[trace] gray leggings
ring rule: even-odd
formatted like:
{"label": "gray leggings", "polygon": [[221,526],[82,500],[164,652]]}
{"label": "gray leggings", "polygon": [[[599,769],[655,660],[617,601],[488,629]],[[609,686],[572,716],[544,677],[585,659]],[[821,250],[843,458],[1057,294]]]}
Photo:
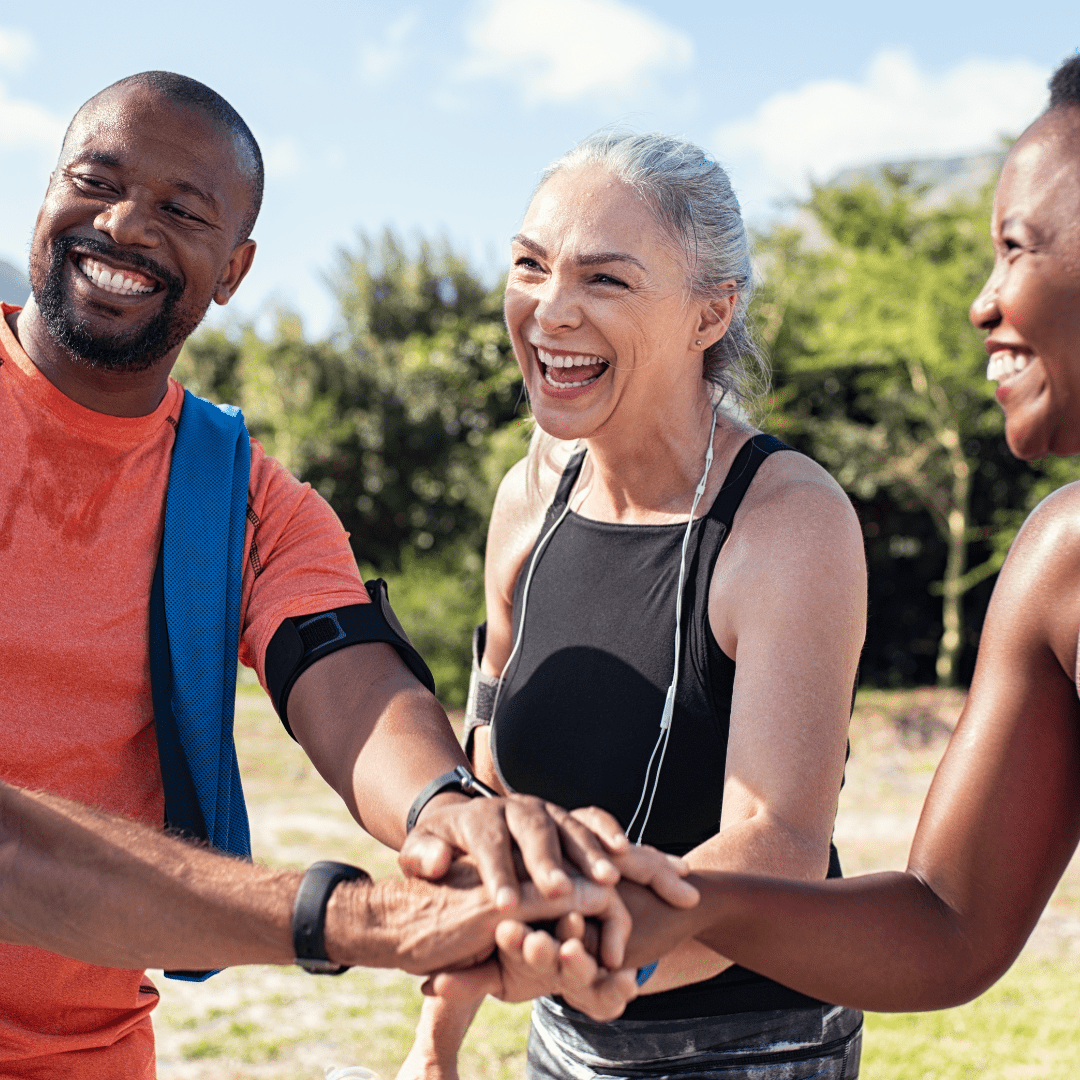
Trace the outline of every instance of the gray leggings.
{"label": "gray leggings", "polygon": [[731,1014],[724,1016],[662,1021],[626,1020],[598,1023],[546,997],[534,1003],[525,1080],[689,1080],[851,1080],[858,1076],[861,1049],[862,1013],[838,1006]]}

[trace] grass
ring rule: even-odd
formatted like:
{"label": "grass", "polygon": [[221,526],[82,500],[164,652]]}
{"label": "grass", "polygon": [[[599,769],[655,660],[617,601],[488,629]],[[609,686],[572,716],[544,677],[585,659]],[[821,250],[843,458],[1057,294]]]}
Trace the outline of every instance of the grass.
{"label": "grass", "polygon": [[[420,1007],[419,980],[397,972],[355,969],[338,978],[314,978],[297,969],[242,968],[226,971],[203,984],[177,983],[154,976],[163,998],[155,1015],[160,1080],[320,1080],[327,1065],[363,1064],[392,1080],[409,1047]],[[986,996],[960,1008],[937,1013],[867,1015],[862,1074],[868,1080],[1062,1078],[1075,1075],[1080,1057],[1076,955],[1080,952],[1080,868],[1071,867],[1020,961]],[[902,866],[923,799],[963,696],[913,691],[861,693],[852,727],[852,757],[837,822],[837,843],[848,874]],[[237,704],[237,735],[256,857],[272,864],[300,868],[319,858],[337,858],[363,865],[377,878],[396,872],[394,854],[364,835],[279,725],[260,689],[242,685]],[[530,1006],[485,1001],[460,1056],[462,1080],[507,1080],[522,1077]]]}

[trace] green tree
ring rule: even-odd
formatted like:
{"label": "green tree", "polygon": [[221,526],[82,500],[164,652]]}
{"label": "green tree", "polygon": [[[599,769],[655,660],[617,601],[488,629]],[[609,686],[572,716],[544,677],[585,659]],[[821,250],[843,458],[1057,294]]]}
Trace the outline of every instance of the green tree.
{"label": "green tree", "polygon": [[807,229],[781,228],[762,241],[766,284],[759,309],[761,332],[778,368],[773,426],[798,436],[852,495],[866,502],[885,490],[900,499],[913,499],[930,518],[947,551],[943,573],[932,589],[941,596],[941,632],[935,668],[939,684],[955,682],[964,637],[962,596],[999,569],[1007,544],[998,543],[977,565],[969,565],[972,542],[989,540],[1014,523],[973,520],[973,488],[980,450],[988,440],[1000,439],[1001,417],[984,374],[986,359],[979,333],[968,324],[965,310],[989,273],[992,256],[988,240],[989,192],[973,202],[927,207],[924,194],[902,172],[885,170],[881,183],[865,182],[851,188],[828,186],[815,189],[806,209],[821,238],[816,244],[807,239]]}
{"label": "green tree", "polygon": [[330,341],[308,342],[296,315],[280,314],[272,338],[263,341],[250,326],[234,336],[204,331],[186,346],[177,373],[195,392],[241,405],[251,431],[273,455],[327,498],[351,534],[353,550],[363,571],[387,577],[395,609],[436,675],[442,698],[453,705],[464,699],[469,667],[469,632],[483,612],[482,556],[487,523],[499,478],[527,448],[527,434],[521,418],[520,376],[502,318],[502,287],[486,288],[477,274],[445,244],[422,241],[411,250],[389,231],[376,240],[361,236],[355,249],[340,252],[331,280],[344,326]]}

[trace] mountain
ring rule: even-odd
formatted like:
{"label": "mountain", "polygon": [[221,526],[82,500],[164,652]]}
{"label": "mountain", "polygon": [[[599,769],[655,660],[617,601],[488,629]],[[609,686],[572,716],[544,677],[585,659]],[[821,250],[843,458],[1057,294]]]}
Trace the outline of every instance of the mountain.
{"label": "mountain", "polygon": [[974,198],[987,185],[995,181],[1006,156],[1007,147],[983,152],[946,158],[922,159],[882,163],[846,169],[835,175],[830,182],[846,189],[862,182],[880,183],[887,169],[907,173],[916,185],[927,189],[921,203],[928,208],[942,206],[957,198]]}
{"label": "mountain", "polygon": [[10,304],[23,305],[30,294],[30,283],[24,272],[6,261],[0,259],[0,299]]}

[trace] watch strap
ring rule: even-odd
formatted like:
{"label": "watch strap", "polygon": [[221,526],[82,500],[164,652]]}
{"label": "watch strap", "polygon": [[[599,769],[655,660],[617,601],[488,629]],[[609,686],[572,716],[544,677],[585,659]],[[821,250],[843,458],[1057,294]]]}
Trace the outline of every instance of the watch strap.
{"label": "watch strap", "polygon": [[464,765],[459,765],[453,770],[437,777],[423,788],[412,804],[407,817],[406,832],[411,833],[421,813],[431,799],[444,791],[455,790],[470,797],[498,797],[498,793],[480,781]]}
{"label": "watch strap", "polygon": [[334,888],[343,881],[360,880],[372,880],[365,871],[355,866],[333,861],[320,861],[313,864],[304,875],[295,900],[292,923],[295,964],[314,974],[342,974],[350,965],[338,965],[328,959],[325,948],[324,931],[327,905]]}

